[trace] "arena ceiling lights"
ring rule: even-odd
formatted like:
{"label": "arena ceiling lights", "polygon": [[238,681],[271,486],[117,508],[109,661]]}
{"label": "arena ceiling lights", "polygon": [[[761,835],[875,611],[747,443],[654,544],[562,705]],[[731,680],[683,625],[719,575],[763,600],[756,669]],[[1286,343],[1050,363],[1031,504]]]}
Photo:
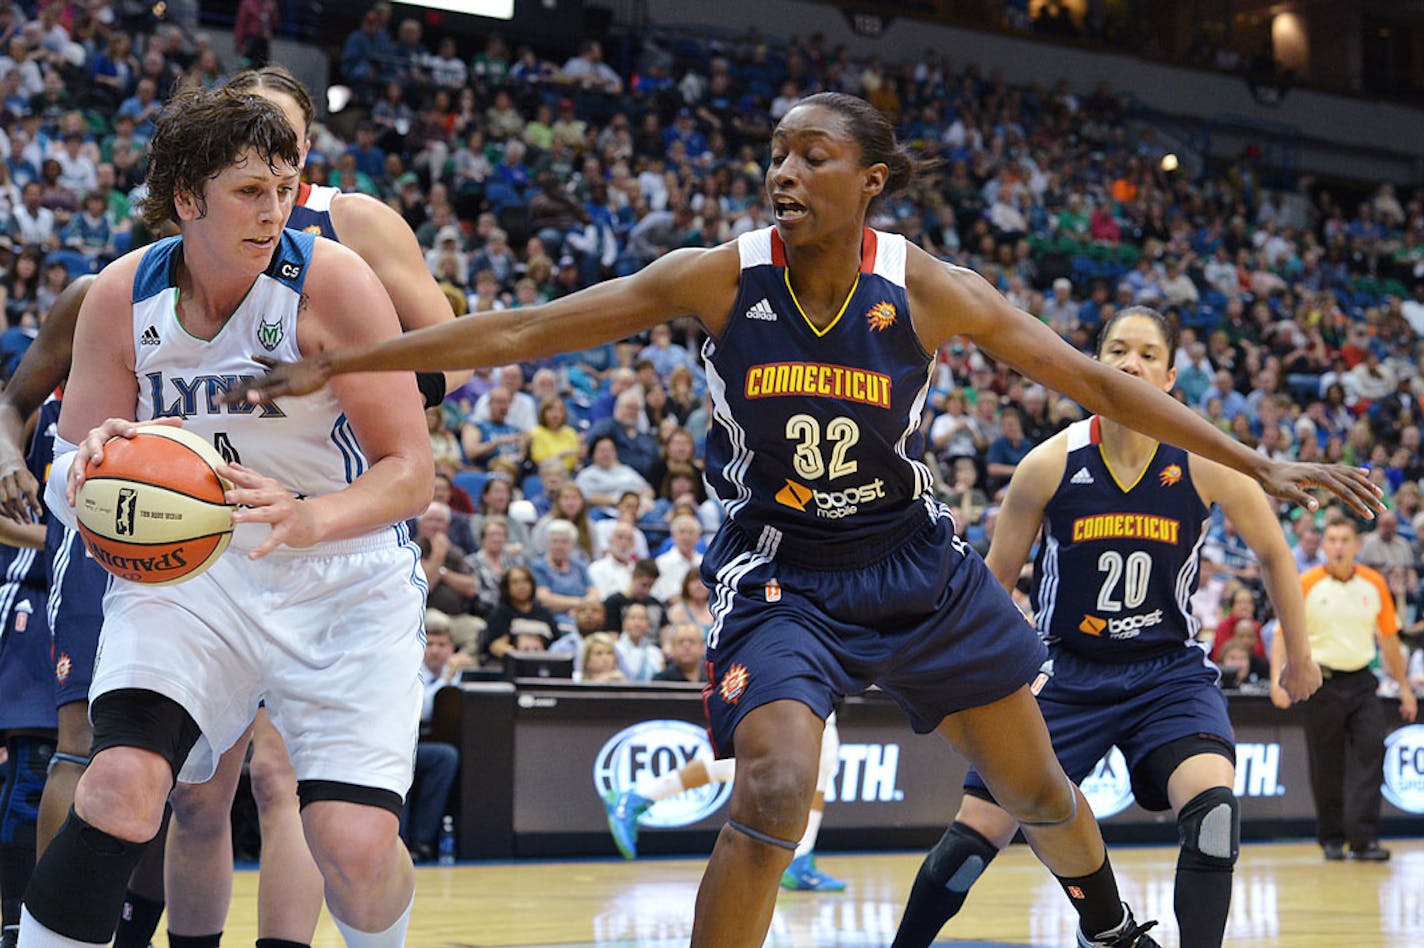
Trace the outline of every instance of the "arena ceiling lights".
{"label": "arena ceiling lights", "polygon": [[514,14],[514,0],[397,0],[404,5],[506,20],[512,19]]}

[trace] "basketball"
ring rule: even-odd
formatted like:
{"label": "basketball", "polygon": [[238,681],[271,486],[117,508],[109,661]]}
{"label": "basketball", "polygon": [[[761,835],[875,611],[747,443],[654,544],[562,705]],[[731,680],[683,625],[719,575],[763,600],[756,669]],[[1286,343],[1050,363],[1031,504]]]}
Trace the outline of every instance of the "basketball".
{"label": "basketball", "polygon": [[145,427],[131,439],[113,438],[105,446],[102,465],[90,464],[76,499],[80,533],[91,555],[110,573],[122,579],[152,585],[168,585],[193,578],[211,566],[228,546],[232,530],[232,506],[224,501],[224,491],[232,486],[215,471],[224,460],[204,439],[180,428],[157,425]]}

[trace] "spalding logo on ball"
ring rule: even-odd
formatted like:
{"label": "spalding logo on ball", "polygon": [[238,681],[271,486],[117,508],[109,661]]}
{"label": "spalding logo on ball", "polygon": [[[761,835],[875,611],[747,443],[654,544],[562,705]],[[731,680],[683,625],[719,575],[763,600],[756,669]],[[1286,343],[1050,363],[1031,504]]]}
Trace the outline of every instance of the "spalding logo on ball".
{"label": "spalding logo on ball", "polygon": [[216,473],[223,460],[213,447],[194,433],[166,425],[142,426],[134,438],[113,438],[105,445],[102,465],[89,464],[75,501],[79,530],[90,553],[108,572],[122,579],[153,585],[166,585],[194,578],[212,565],[228,546],[233,527],[232,508],[223,498],[231,483]]}

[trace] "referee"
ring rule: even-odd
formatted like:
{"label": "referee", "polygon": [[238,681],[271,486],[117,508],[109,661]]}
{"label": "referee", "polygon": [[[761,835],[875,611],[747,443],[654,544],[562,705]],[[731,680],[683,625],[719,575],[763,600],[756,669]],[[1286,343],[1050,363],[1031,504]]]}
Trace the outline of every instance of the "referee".
{"label": "referee", "polygon": [[[1324,680],[1321,688],[1303,705],[1311,787],[1317,814],[1317,836],[1326,860],[1343,860],[1347,841],[1353,860],[1388,861],[1391,852],[1378,842],[1385,735],[1388,728],[1375,674],[1369,667],[1378,647],[1385,669],[1400,685],[1400,716],[1408,722],[1415,719],[1417,704],[1407,679],[1406,666],[1397,638],[1398,626],[1393,600],[1382,575],[1356,562],[1360,542],[1354,522],[1344,518],[1325,527],[1322,545],[1325,563],[1302,574],[1307,629],[1312,653],[1320,665]],[[1273,682],[1282,658],[1273,647]]]}

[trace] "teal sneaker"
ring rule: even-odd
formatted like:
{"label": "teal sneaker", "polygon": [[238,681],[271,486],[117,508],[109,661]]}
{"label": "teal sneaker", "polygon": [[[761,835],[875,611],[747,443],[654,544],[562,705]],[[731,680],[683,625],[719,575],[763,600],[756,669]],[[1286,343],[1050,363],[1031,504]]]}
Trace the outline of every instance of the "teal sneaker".
{"label": "teal sneaker", "polygon": [[612,794],[604,799],[609,830],[620,853],[627,859],[636,859],[637,853],[638,820],[652,806],[654,802],[632,791],[624,791],[615,798]]}
{"label": "teal sneaker", "polygon": [[847,886],[846,882],[820,872],[815,866],[814,851],[795,857],[782,876],[781,887],[789,890],[802,891],[837,892],[845,890]]}

